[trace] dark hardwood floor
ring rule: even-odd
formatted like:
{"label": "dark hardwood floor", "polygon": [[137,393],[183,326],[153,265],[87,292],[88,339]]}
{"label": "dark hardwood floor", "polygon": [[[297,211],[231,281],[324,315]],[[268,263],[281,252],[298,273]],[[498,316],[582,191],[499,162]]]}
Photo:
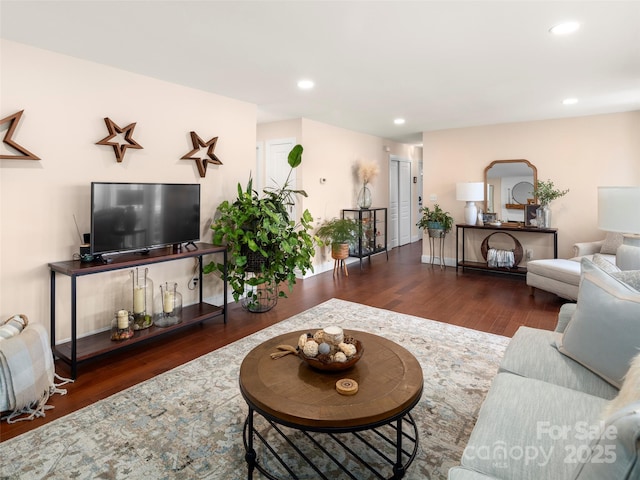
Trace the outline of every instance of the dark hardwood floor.
{"label": "dark hardwood floor", "polygon": [[[56,407],[46,412],[46,417],[9,425],[3,421],[0,427],[0,440],[6,440],[58,418],[262,329],[331,298],[337,298],[506,336],[512,336],[520,325],[553,330],[559,308],[565,301],[552,294],[540,291],[531,297],[523,277],[469,271],[457,273],[454,267],[442,268],[421,263],[422,241],[390,251],[388,262],[384,254],[373,257],[370,264],[365,259],[362,271],[356,262],[349,267],[349,276],[339,275],[334,277],[331,271],[300,280],[286,299],[280,299],[276,307],[269,312],[258,314],[247,313],[237,304],[230,304],[227,324],[214,320],[190,327],[166,338],[153,340],[145,344],[81,364],[76,382],[66,386],[68,392],[66,396],[54,395],[48,404]],[[63,376],[70,376],[67,364],[56,362],[56,372]]]}

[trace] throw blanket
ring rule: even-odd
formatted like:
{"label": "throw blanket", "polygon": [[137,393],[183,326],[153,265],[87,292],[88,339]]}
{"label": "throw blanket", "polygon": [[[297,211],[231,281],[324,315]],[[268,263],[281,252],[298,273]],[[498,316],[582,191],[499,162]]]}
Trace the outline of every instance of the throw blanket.
{"label": "throw blanket", "polygon": [[53,358],[46,330],[39,324],[29,324],[20,334],[0,342],[0,412],[4,412],[2,419],[6,419],[10,423],[22,420],[30,420],[36,417],[44,416],[45,409],[50,408],[46,404],[51,394],[56,393],[65,394],[66,390],[57,389],[69,380],[58,378],[64,382],[55,385],[54,380],[55,376]]}

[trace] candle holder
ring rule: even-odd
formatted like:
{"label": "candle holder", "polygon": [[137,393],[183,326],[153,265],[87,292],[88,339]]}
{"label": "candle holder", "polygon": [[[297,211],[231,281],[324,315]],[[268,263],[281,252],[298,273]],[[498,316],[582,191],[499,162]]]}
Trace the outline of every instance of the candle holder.
{"label": "candle holder", "polygon": [[130,271],[130,279],[125,285],[125,298],[131,298],[131,308],[130,310],[133,314],[133,326],[134,330],[140,330],[148,328],[153,325],[153,282],[148,276],[148,268],[141,269],[137,268]]}
{"label": "candle holder", "polygon": [[160,285],[160,294],[156,301],[156,311],[158,312],[155,316],[154,322],[157,327],[168,327],[179,323],[183,320],[181,319],[182,305],[182,296],[177,290],[177,283],[167,282],[164,284]]}
{"label": "candle holder", "polygon": [[116,312],[111,324],[111,340],[118,341],[129,339],[134,336],[133,321],[133,316],[128,310],[123,309]]}

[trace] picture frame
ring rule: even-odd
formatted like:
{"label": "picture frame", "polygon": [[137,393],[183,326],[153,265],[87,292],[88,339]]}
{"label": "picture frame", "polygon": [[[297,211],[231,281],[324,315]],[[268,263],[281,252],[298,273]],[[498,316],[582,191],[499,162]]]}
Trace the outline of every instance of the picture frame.
{"label": "picture frame", "polygon": [[537,227],[537,221],[536,217],[537,213],[537,209],[541,206],[538,204],[528,204],[524,206],[525,208],[525,226],[530,227]]}

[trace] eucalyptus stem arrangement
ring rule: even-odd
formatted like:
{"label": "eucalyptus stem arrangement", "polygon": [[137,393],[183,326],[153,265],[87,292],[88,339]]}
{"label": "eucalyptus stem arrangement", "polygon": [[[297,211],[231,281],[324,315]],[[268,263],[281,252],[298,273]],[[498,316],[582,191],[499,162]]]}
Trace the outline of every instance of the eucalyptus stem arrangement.
{"label": "eucalyptus stem arrangement", "polygon": [[544,181],[538,180],[535,188],[533,192],[538,201],[542,205],[549,205],[550,202],[565,195],[569,192],[569,189],[564,190],[556,189],[554,183],[550,180]]}

